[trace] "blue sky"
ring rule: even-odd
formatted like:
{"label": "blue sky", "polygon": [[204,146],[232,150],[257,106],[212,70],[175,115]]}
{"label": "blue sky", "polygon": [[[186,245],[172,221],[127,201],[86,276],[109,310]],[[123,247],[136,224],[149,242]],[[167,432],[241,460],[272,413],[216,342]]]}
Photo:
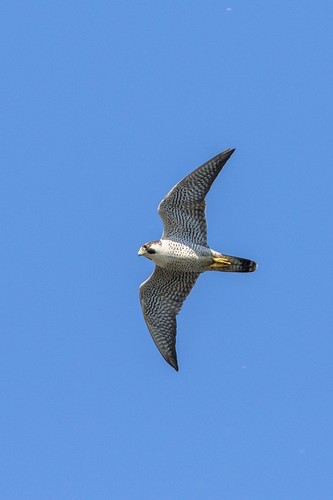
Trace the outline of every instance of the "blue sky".
{"label": "blue sky", "polygon": [[[332,463],[332,155],[332,2],[238,1],[36,1],[13,1],[1,3],[1,165],[0,176],[1,231],[0,464],[0,497],[7,499],[83,499],[156,500],[211,499],[330,500],[333,496]],[[237,148],[208,195],[209,243],[220,252],[255,259],[260,266],[255,274],[208,273],[200,278],[178,318],[177,350],[180,370],[177,374],[159,355],[144,324],[138,299],[138,286],[152,272],[152,264],[136,255],[142,243],[159,238],[163,227],[156,211],[159,201],[178,180],[209,158],[229,147]]]}

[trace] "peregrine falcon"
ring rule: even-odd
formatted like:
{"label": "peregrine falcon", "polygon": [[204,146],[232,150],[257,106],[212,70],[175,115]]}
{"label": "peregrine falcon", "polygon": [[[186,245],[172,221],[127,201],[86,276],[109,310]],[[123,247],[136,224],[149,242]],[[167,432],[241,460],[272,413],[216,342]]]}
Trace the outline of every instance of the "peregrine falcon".
{"label": "peregrine falcon", "polygon": [[140,286],[140,301],[145,321],[155,344],[166,361],[178,372],[178,367],[176,349],[176,317],[200,274],[206,271],[241,272],[251,272],[256,270],[257,265],[254,261],[222,254],[211,249],[207,242],[207,227],[205,211],[205,198],[213,183],[227,161],[235,150],[229,148],[196,169],[175,185],[160,203],[158,208],[158,212],[162,219],[164,228],[161,240],[145,243],[139,250],[138,255],[146,257],[155,263],[155,269],[151,276]]}

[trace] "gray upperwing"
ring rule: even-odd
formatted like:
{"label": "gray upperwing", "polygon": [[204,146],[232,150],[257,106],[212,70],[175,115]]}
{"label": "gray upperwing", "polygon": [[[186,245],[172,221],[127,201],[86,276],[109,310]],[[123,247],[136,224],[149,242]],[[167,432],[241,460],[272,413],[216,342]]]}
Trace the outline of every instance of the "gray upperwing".
{"label": "gray upperwing", "polygon": [[177,331],[176,316],[179,312],[186,298],[192,289],[200,273],[175,273],[156,266],[153,273],[140,287],[140,301],[145,321],[152,337],[157,347],[164,358],[170,365],[178,371],[178,367],[176,349],[176,335]]}
{"label": "gray upperwing", "polygon": [[229,149],[213,158],[196,169],[175,185],[162,201],[159,205],[158,210],[163,222],[164,228],[162,238],[167,239],[171,239],[182,242],[187,241],[207,246],[207,227],[205,209],[205,198],[213,183],[227,161],[235,150]]}

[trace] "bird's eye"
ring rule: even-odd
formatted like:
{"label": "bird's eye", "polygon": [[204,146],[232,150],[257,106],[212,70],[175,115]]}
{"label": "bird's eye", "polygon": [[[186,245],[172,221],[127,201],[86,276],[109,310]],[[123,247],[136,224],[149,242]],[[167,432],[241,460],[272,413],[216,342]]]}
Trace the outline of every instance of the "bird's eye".
{"label": "bird's eye", "polygon": [[147,250],[147,253],[151,254],[155,254],[156,252],[154,249],[150,248]]}

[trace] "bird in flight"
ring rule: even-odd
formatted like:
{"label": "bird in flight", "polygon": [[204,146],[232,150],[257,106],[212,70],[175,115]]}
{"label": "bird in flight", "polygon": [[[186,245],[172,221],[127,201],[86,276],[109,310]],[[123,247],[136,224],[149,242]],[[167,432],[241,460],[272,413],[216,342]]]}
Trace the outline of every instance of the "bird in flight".
{"label": "bird in flight", "polygon": [[196,169],[175,185],[160,203],[158,208],[158,212],[162,219],[164,228],[161,240],[145,243],[139,250],[138,255],[146,257],[155,263],[155,269],[151,276],[140,286],[140,301],[145,321],[155,344],[166,361],[178,372],[178,366],[176,348],[176,336],[177,330],[176,317],[200,274],[207,271],[240,272],[251,272],[256,270],[257,265],[254,261],[222,254],[210,248],[207,241],[207,227],[205,209],[205,198],[213,183],[227,161],[235,150],[227,149]]}

